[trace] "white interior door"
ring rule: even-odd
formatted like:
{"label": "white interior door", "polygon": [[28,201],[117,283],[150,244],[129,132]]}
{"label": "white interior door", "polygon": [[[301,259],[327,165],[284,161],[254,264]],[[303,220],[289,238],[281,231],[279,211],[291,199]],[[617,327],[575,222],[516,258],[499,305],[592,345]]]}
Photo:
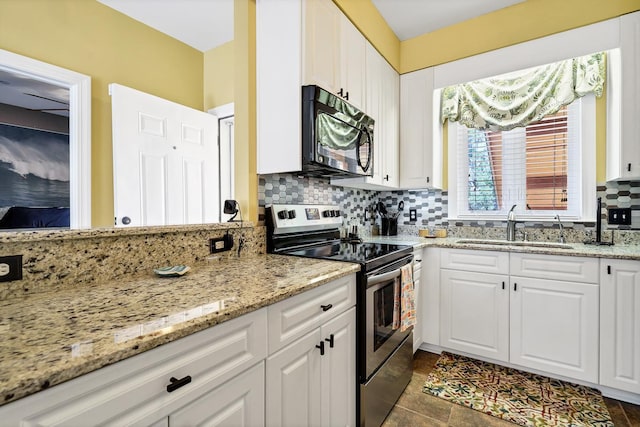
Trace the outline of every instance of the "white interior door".
{"label": "white interior door", "polygon": [[217,134],[217,119],[209,114],[117,84],[110,84],[112,102],[114,201],[115,226],[135,226],[193,224],[215,222],[219,221],[219,192]]}

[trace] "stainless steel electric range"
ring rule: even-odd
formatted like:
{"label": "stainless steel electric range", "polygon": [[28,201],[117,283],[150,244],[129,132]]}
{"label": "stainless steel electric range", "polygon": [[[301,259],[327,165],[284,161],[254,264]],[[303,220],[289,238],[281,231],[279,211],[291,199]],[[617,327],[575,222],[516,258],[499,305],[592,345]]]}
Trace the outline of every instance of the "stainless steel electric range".
{"label": "stainless steel electric range", "polygon": [[340,233],[345,216],[336,205],[300,205],[276,204],[267,207],[265,211],[267,230],[267,252],[279,254],[358,263],[362,267],[357,276],[357,341],[356,345],[357,397],[357,425],[371,427],[380,426],[411,379],[412,371],[413,345],[412,329],[401,331],[392,327],[394,304],[394,283],[400,278],[400,268],[412,262],[412,247],[404,245],[365,243],[353,236],[341,240]]}

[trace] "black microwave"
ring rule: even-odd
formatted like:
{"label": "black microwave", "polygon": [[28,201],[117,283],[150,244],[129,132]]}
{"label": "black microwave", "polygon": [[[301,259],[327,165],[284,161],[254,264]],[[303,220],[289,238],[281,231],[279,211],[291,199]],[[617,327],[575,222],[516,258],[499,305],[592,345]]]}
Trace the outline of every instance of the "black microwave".
{"label": "black microwave", "polygon": [[331,176],[338,177],[371,176],[373,172],[374,153],[373,149],[374,127],[374,120],[366,114],[343,99],[315,85],[302,86],[302,162],[303,174],[309,176]]}

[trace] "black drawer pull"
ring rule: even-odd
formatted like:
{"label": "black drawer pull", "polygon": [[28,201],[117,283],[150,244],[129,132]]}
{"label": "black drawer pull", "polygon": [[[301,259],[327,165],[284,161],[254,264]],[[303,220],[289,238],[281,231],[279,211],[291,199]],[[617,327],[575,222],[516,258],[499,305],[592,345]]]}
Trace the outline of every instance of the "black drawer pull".
{"label": "black drawer pull", "polygon": [[502,284],[502,288],[504,291],[505,287],[505,283],[503,280]]}
{"label": "black drawer pull", "polygon": [[514,282],[514,291],[517,291],[517,283]]}
{"label": "black drawer pull", "polygon": [[334,334],[331,334],[329,338],[325,338],[325,341],[329,342],[329,347],[332,348],[334,347]]}
{"label": "black drawer pull", "polygon": [[315,347],[320,349],[320,354],[322,357],[325,353],[325,345],[324,341],[321,341],[318,346],[317,344]]}
{"label": "black drawer pull", "polygon": [[179,380],[174,377],[170,377],[171,384],[167,385],[167,392],[171,393],[172,392],[185,385],[190,383],[192,379],[191,376],[187,376]]}
{"label": "black drawer pull", "polygon": [[332,308],[332,304],[328,304],[326,305],[321,305],[322,310],[326,312],[327,311]]}

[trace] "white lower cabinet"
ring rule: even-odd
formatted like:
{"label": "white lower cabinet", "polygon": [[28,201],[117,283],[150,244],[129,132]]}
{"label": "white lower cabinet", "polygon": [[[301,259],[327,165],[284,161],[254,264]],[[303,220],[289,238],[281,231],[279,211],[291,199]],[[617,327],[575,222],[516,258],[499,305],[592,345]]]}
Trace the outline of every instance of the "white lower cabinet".
{"label": "white lower cabinet", "polygon": [[511,276],[510,321],[510,362],[523,366],[594,383],[598,383],[598,285],[572,282]]}
{"label": "white lower cabinet", "polygon": [[600,329],[601,333],[600,342],[600,384],[634,393],[640,393],[640,261],[604,259],[601,261],[600,278]]}
{"label": "white lower cabinet", "polygon": [[215,426],[222,426],[247,427],[264,425],[264,361],[237,376],[222,386],[206,394],[195,401],[170,415],[168,421],[170,427]]}
{"label": "white lower cabinet", "polygon": [[440,323],[440,345],[446,348],[576,379],[598,383],[599,309],[598,259],[594,258],[450,249],[443,249],[441,254]]}
{"label": "white lower cabinet", "polygon": [[[221,420],[226,416],[236,420],[238,416],[249,416],[259,424],[262,420],[264,400],[253,394],[246,399],[237,387],[248,389],[249,385],[241,382],[245,375],[253,375],[251,382],[265,374],[263,361],[266,356],[266,310],[262,309],[248,314],[149,351],[0,407],[0,417],[3,425],[42,426],[87,426],[91,425],[120,426],[166,426],[169,418],[175,415],[178,425],[197,425],[196,420]],[[214,401],[220,396],[225,396],[231,404],[236,404],[236,414],[224,414],[224,409]],[[171,391],[166,387],[172,383],[173,379],[183,380],[184,385]],[[196,413],[190,414],[186,407],[193,408]],[[196,418],[184,418],[191,414]]]}
{"label": "white lower cabinet", "polygon": [[413,271],[414,293],[414,298],[416,322],[413,331],[413,352],[416,352],[423,341],[422,335],[423,325],[423,314],[421,281],[422,271],[422,266],[424,250],[422,249],[414,249]]}
{"label": "white lower cabinet", "polygon": [[502,361],[508,361],[509,355],[509,291],[505,288],[508,281],[508,276],[502,275],[453,270],[442,270],[441,275],[441,312],[442,316],[440,322],[441,330],[440,337],[442,346],[461,351]]}
{"label": "white lower cabinet", "polygon": [[355,307],[323,325],[321,329],[321,336],[325,341],[325,354],[321,359],[321,426],[354,426],[356,418],[355,410],[356,382],[356,368],[355,364],[356,358],[356,330]]}
{"label": "white lower cabinet", "polygon": [[266,364],[266,426],[353,426],[355,422],[355,387],[356,383],[355,362],[355,308],[353,307],[305,335],[269,357]]}

